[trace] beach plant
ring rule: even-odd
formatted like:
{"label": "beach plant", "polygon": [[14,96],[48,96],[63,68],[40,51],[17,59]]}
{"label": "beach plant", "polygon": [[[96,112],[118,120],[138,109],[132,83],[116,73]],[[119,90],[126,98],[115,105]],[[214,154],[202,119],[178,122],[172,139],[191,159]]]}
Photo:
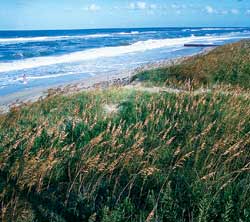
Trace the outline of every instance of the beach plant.
{"label": "beach plant", "polygon": [[168,66],[168,67],[151,70],[147,70],[140,73],[135,76],[134,79],[138,79],[142,81],[146,81],[151,82],[158,85],[172,85],[183,86],[183,83],[188,81],[193,87],[199,87],[203,85],[213,86],[217,84],[230,84],[235,86],[239,86],[245,88],[250,88],[250,40],[244,40],[239,42],[225,45],[214,49],[207,52],[206,51],[202,54],[186,58],[182,63]]}

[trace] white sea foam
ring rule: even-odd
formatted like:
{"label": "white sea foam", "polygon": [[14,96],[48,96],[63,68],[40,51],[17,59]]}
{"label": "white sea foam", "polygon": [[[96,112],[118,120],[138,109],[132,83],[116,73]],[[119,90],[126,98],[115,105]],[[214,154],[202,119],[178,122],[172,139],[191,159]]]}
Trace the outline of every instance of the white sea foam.
{"label": "white sea foam", "polygon": [[76,36],[72,36],[72,38],[87,38],[85,39],[92,38],[100,38],[109,37],[113,35],[111,34],[93,34],[91,35]]}
{"label": "white sea foam", "polygon": [[[64,73],[50,74],[38,76],[27,76],[26,78],[28,83],[29,82],[33,80],[38,80],[54,78],[62,77],[72,75],[78,75],[83,73],[81,72],[66,72]],[[10,84],[17,83],[15,82],[19,82],[23,83],[23,77],[20,76],[16,78],[0,78],[1,85],[0,87],[1,89],[1,86],[5,86],[5,87]],[[89,73],[87,74],[91,75],[93,74]]]}
{"label": "white sea foam", "polygon": [[216,41],[220,41],[232,39],[248,38],[250,37],[242,37],[230,35],[218,36],[207,36],[197,37],[193,35],[190,37],[177,38],[167,39],[161,39],[155,40],[155,39],[144,41],[140,41],[127,46],[107,47],[86,50],[67,54],[59,56],[38,57],[21,60],[13,62],[4,63],[0,63],[0,72],[6,72],[27,69],[58,64],[67,63],[71,63],[98,59],[100,58],[115,57],[131,53],[137,53],[160,48],[182,48],[184,44],[189,43],[197,42],[202,43],[212,43]]}
{"label": "white sea foam", "polygon": [[129,32],[123,32],[104,34],[106,33],[100,34],[93,34],[83,35],[65,36],[50,36],[32,37],[27,37],[9,38],[0,38],[0,44],[13,44],[31,42],[40,42],[59,41],[63,40],[80,39],[86,39],[97,38],[112,37],[122,35],[135,35],[151,33],[157,33],[155,32],[150,31],[146,32],[133,31]]}
{"label": "white sea foam", "polygon": [[241,30],[245,28],[203,28],[200,30],[209,31],[221,31],[219,30],[223,31],[226,30],[224,31],[230,30],[228,31],[233,30]]}
{"label": "white sea foam", "polygon": [[137,35],[141,33],[137,31],[132,31],[130,32],[125,32],[113,33],[114,36],[116,34],[121,35]]}
{"label": "white sea foam", "polygon": [[[27,76],[27,80],[29,81],[30,80],[37,80],[42,79],[55,78],[64,76],[73,75],[77,75],[82,73],[67,72],[65,73],[51,74],[47,75],[37,76]],[[24,79],[20,77],[21,78],[17,78],[16,81],[21,81]]]}
{"label": "white sea foam", "polygon": [[140,32],[136,31],[132,31],[131,34],[138,35],[136,34],[140,34]]}
{"label": "white sea foam", "polygon": [[12,44],[30,42],[36,42],[53,41],[65,40],[76,39],[82,39],[99,38],[109,37],[112,35],[110,34],[92,34],[88,35],[84,35],[66,36],[53,36],[35,37],[28,37],[10,38],[0,38],[0,44]]}
{"label": "white sea foam", "polygon": [[[106,33],[100,34],[94,34],[82,35],[64,36],[50,36],[32,37],[27,37],[9,38],[0,38],[0,44],[14,44],[18,43],[35,42],[54,41],[66,40],[77,39],[86,39],[97,38],[112,37],[118,35],[137,35],[141,33],[137,31],[132,31],[130,32],[124,32],[114,33],[104,34]],[[142,33],[146,33],[148,32],[144,32]]]}
{"label": "white sea foam", "polygon": [[186,32],[187,31],[195,32],[204,31],[229,31],[238,30],[242,30],[245,28],[190,28],[188,29],[183,29],[182,31]]}

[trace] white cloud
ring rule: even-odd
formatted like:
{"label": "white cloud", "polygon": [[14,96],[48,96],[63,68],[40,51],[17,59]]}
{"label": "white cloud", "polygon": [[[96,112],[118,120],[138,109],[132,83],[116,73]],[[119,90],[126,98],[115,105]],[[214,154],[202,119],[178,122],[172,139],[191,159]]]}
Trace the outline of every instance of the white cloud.
{"label": "white cloud", "polygon": [[184,4],[179,4],[181,5],[177,4],[172,4],[169,6],[173,9],[185,9],[188,7]]}
{"label": "white cloud", "polygon": [[214,8],[211,6],[206,6],[206,8],[205,9],[208,14],[212,14],[216,12]]}
{"label": "white cloud", "polygon": [[237,15],[235,14],[239,14],[239,10],[237,9],[231,9],[231,13]]}
{"label": "white cloud", "polygon": [[146,9],[147,4],[144,2],[137,2],[137,5],[138,9]]}
{"label": "white cloud", "polygon": [[176,13],[177,14],[179,15],[183,12],[181,10],[177,10]]}
{"label": "white cloud", "polygon": [[235,15],[239,14],[240,10],[239,12],[239,9],[233,9],[229,10],[225,9],[216,9],[211,6],[206,6],[204,11],[208,14],[212,14],[223,15],[231,14]]}
{"label": "white cloud", "polygon": [[148,7],[151,9],[157,9],[157,5],[156,4],[152,4]]}
{"label": "white cloud", "polygon": [[173,4],[172,3],[171,8],[175,9],[179,7],[177,6],[179,5]]}
{"label": "white cloud", "polygon": [[84,8],[85,11],[89,11],[94,12],[101,10],[101,7],[95,4],[92,4]]}
{"label": "white cloud", "polygon": [[155,4],[147,4],[146,2],[140,1],[136,1],[138,2],[131,2],[129,5],[129,9],[136,10],[145,10],[147,9],[152,10],[157,9],[157,5]]}
{"label": "white cloud", "polygon": [[246,14],[249,15],[250,15],[250,9],[248,9],[247,11],[246,9]]}
{"label": "white cloud", "polygon": [[135,3],[130,3],[129,6],[130,9],[135,9],[136,7]]}
{"label": "white cloud", "polygon": [[[235,15],[239,14],[242,10],[238,8],[218,8],[214,5],[208,5],[204,7],[198,6],[191,4],[182,4],[174,3],[169,5],[165,4],[159,5],[161,4],[152,4],[148,3],[145,1],[132,1],[126,9],[135,10],[144,10],[148,12],[152,10],[151,14],[156,11],[157,8],[158,12],[171,10],[177,14],[181,14],[187,11],[191,12],[196,13],[200,11],[207,14],[220,16],[226,15],[230,15],[228,14]],[[244,13],[250,15],[250,9],[246,9]]]}

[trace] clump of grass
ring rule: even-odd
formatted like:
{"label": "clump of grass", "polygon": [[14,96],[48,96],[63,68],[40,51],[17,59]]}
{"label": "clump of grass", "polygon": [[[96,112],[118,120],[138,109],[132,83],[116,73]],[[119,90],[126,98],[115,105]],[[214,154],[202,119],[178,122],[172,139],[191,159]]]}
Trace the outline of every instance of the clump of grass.
{"label": "clump of grass", "polygon": [[211,86],[215,84],[221,83],[226,84],[237,85],[246,88],[250,88],[250,40],[246,40],[235,43],[222,46],[215,49],[206,54],[191,57],[186,60],[180,64],[154,70],[145,71],[139,74],[135,77],[143,81],[147,81],[152,82],[156,84],[176,84],[180,82],[183,84],[183,82],[190,81],[194,87],[198,87],[205,84]]}

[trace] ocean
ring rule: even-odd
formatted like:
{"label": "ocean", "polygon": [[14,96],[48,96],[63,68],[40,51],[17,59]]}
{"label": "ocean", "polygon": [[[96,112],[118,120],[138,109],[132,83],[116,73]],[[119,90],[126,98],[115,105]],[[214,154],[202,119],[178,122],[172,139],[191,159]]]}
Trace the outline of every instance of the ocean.
{"label": "ocean", "polygon": [[12,94],[39,87],[47,87],[67,84],[73,82],[101,75],[113,75],[133,69],[145,64],[168,59],[189,55],[200,52],[203,48],[192,48],[184,47],[185,43],[223,44],[240,40],[250,38],[250,28],[137,28],[131,29],[103,29],[81,30],[60,30],[38,31],[0,31],[0,96]]}

